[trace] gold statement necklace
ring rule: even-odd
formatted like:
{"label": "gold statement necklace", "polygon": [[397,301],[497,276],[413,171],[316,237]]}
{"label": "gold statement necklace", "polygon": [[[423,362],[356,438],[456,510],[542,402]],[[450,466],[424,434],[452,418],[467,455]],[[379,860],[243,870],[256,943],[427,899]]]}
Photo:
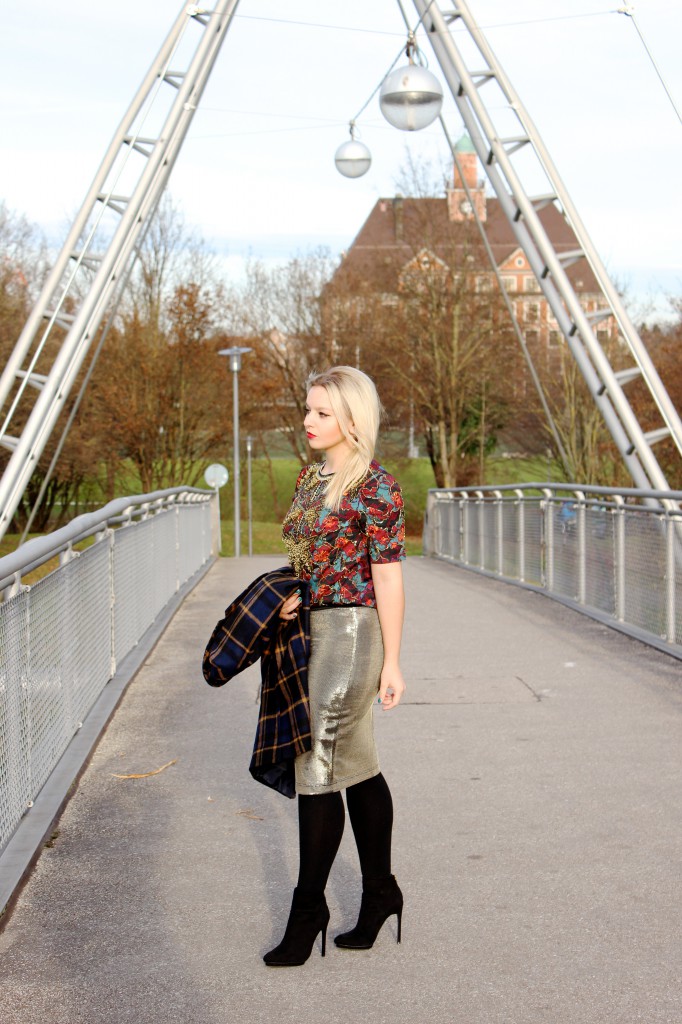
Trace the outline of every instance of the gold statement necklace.
{"label": "gold statement necklace", "polygon": [[[312,549],[310,533],[324,505],[324,498],[329,480],[335,473],[323,473],[319,464],[314,464],[308,468],[299,485],[292,505],[284,519],[282,536],[287,551],[289,563],[298,577],[303,571],[309,575],[313,574]],[[344,491],[344,500],[355,496],[362,487],[369,474],[366,474]]]}
{"label": "gold statement necklace", "polygon": [[283,540],[287,549],[288,559],[297,577],[303,572],[312,573],[311,547],[309,534],[323,506],[323,500],[329,479],[335,474],[322,472],[320,465],[311,465],[300,483],[294,501],[283,522]]}

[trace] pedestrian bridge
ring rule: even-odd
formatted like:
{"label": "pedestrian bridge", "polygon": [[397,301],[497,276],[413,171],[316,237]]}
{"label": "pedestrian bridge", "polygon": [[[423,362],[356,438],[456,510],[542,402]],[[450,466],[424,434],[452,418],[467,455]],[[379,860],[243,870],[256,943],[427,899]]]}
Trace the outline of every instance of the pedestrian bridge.
{"label": "pedestrian bridge", "polygon": [[[247,770],[256,721],[257,667],[216,692],[203,683],[199,661],[206,639],[229,600],[256,575],[282,562],[275,557],[212,560],[211,501],[191,491],[115,507],[93,545],[77,556],[66,546],[60,569],[26,592],[16,562],[0,561],[7,598],[0,608],[2,809],[8,822],[9,797],[30,804],[7,829],[0,865],[4,904],[36,851],[42,852],[23,889],[16,889],[1,937],[0,1017],[7,1022],[221,1022],[233,1020],[416,1022],[518,1023],[678,1021],[682,939],[678,921],[679,852],[682,835],[682,701],[678,660],[537,593],[543,580],[518,588],[467,570],[453,540],[465,536],[471,563],[504,554],[505,537],[519,549],[509,508],[491,514],[484,494],[456,500],[459,512],[428,510],[427,551],[448,544],[439,557],[411,557],[406,564],[405,701],[394,713],[376,714],[381,761],[396,803],[395,870],[406,896],[403,943],[397,947],[390,923],[367,955],[332,949],[296,971],[268,971],[259,960],[283,929],[296,868],[296,805],[254,783]],[[340,931],[352,920],[360,896],[356,858],[349,829],[330,880],[331,928]],[[590,508],[574,495],[576,536],[563,541],[562,558],[591,545]],[[453,528],[455,514],[477,525],[502,518],[508,525],[500,543],[486,526],[476,552],[468,530]],[[53,819],[124,689],[126,693],[56,824]],[[93,682],[91,711],[83,694],[90,657],[104,683]],[[559,517],[561,499],[542,495],[544,524]],[[19,754],[36,743],[38,753],[24,765]],[[675,546],[662,524],[663,552]],[[165,546],[153,533],[162,524]]]}

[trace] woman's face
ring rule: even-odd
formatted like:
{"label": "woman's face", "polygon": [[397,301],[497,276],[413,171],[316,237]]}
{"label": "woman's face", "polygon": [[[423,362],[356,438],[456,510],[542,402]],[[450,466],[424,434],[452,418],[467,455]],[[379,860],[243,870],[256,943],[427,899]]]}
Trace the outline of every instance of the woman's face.
{"label": "woman's face", "polygon": [[306,404],[306,414],[304,420],[304,425],[310,446],[313,451],[324,451],[328,453],[335,449],[347,448],[349,452],[351,448],[340,429],[339,423],[331,408],[326,389],[321,386],[313,386],[308,393]]}

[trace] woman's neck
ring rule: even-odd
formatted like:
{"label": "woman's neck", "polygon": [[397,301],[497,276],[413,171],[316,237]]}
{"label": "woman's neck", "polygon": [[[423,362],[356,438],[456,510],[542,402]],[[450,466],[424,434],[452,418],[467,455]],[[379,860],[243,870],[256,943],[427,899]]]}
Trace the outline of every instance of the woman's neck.
{"label": "woman's neck", "polygon": [[321,467],[320,472],[326,475],[331,475],[343,469],[343,467],[347,460],[348,456],[344,454],[329,453],[326,457],[324,462]]}

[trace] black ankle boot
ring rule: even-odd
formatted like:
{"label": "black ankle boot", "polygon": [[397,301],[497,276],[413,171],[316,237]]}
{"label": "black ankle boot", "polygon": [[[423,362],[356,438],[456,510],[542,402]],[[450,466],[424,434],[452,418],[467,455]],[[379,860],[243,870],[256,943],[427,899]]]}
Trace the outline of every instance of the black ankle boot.
{"label": "black ankle boot", "polygon": [[299,966],[305,963],[310,956],[317,935],[322,932],[321,956],[325,956],[326,938],[327,927],[330,915],[324,895],[314,895],[302,893],[296,888],[293,894],[292,905],[284,936],[279,945],[264,955],[264,962],[269,966],[278,967]]}
{"label": "black ankle boot", "polygon": [[348,932],[336,936],[334,940],[338,947],[350,949],[368,949],[372,947],[383,924],[393,914],[397,914],[397,942],[401,943],[401,924],[403,905],[403,896],[394,876],[382,879],[364,879],[363,884],[363,891],[360,911],[356,927]]}

